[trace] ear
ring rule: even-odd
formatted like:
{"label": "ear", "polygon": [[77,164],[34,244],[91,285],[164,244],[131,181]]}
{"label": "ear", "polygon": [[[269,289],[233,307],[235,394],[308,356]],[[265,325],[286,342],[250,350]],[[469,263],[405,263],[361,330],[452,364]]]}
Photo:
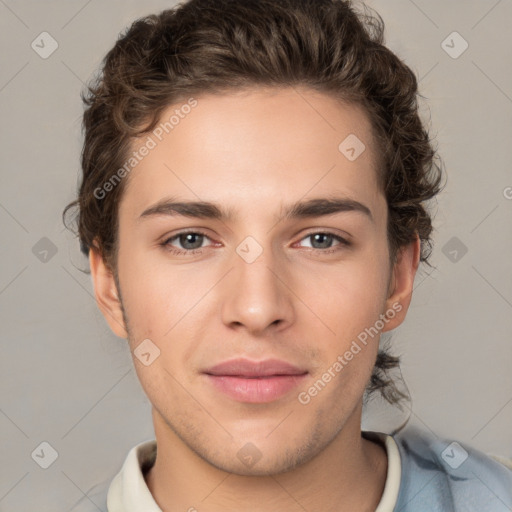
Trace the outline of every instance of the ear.
{"label": "ear", "polygon": [[119,337],[127,339],[128,335],[123,316],[122,307],[113,273],[105,263],[98,249],[91,247],[89,251],[89,260],[91,273],[97,305],[104,316],[112,331]]}
{"label": "ear", "polygon": [[381,332],[389,331],[400,325],[404,321],[412,298],[412,294],[415,275],[419,265],[421,248],[420,240],[417,234],[415,240],[409,244],[400,248],[397,254],[397,259],[392,271],[389,290],[385,305],[388,316],[388,320]]}

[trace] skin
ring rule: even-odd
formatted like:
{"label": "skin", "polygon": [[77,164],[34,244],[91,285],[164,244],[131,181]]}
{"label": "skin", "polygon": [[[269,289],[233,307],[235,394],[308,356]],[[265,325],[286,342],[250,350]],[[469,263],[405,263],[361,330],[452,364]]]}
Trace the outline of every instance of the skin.
{"label": "skin", "polygon": [[[132,171],[119,207],[118,290],[114,276],[97,251],[91,250],[90,263],[97,302],[115,335],[128,339],[131,351],[147,338],[160,349],[160,355],[147,367],[134,355],[133,362],[143,388],[151,402],[158,450],[155,464],[145,478],[157,504],[165,511],[201,510],[298,511],[374,511],[382,495],[387,473],[387,456],[383,447],[361,437],[362,397],[377,356],[379,336],[375,336],[306,406],[299,402],[296,395],[312,386],[364,330],[374,325],[379,316],[399,304],[401,308],[381,331],[395,329],[406,317],[420,254],[419,239],[401,249],[394,267],[390,266],[386,229],[388,204],[376,181],[377,154],[368,117],[359,107],[338,103],[332,97],[306,89],[283,88],[271,90],[257,89],[197,97],[198,104]],[[257,404],[235,401],[210,386],[201,372],[214,364],[236,357],[258,360],[276,357],[308,370],[304,384],[274,402]],[[144,210],[168,196],[184,201],[213,201],[233,210],[234,218],[226,221],[165,215],[138,219]],[[365,204],[371,210],[373,221],[360,212],[351,211],[304,219],[283,219],[281,207],[298,200],[346,196]],[[367,148],[355,161],[349,161],[337,148],[349,134],[356,134]],[[247,263],[235,250],[248,235],[256,239],[263,251],[253,263]],[[172,254],[201,244],[201,239],[173,238],[166,247],[161,244],[184,229],[205,231],[201,251],[186,255]],[[262,456],[251,468],[243,464],[236,453],[250,441]],[[353,242],[350,246],[340,245],[337,239],[311,237],[311,232],[335,234]],[[179,105],[171,105],[161,118],[166,120]]]}

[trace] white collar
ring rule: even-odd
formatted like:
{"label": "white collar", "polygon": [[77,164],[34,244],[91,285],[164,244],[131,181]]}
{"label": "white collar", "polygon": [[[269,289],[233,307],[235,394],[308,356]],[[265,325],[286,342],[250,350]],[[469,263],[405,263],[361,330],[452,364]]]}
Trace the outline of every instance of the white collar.
{"label": "white collar", "polygon": [[156,457],[156,440],[141,443],[137,445],[130,450],[120,471],[114,478],[110,484],[107,496],[107,510],[110,512],[163,512],[156,503],[146,484],[143,473],[143,467],[152,465]]}

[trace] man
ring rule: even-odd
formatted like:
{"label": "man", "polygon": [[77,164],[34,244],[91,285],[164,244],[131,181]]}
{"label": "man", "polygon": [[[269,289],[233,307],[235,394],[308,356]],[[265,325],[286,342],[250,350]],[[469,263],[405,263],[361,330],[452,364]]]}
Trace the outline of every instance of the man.
{"label": "man", "polygon": [[162,511],[368,511],[505,510],[512,505],[512,469],[468,446],[441,441],[415,428],[394,436],[360,430],[364,391],[379,392],[392,404],[402,397],[386,373],[399,361],[379,348],[380,335],[402,324],[411,301],[414,278],[420,262],[428,263],[432,225],[425,203],[440,191],[441,169],[417,110],[417,82],[411,70],[383,45],[383,20],[358,16],[350,3],[339,0],[192,0],[179,7],[136,21],[106,56],[100,79],[90,89],[84,119],[83,178],[77,202],[81,248],[88,255],[97,303],[114,333],[128,341],[140,383],[151,402],[156,440],[134,446],[108,491],[108,512]]}

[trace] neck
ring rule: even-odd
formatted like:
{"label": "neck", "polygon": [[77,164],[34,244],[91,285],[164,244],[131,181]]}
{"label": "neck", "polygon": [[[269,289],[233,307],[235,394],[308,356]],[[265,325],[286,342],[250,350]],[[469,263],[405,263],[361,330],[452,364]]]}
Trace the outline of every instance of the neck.
{"label": "neck", "polygon": [[169,427],[154,408],[153,417],[157,442],[157,455],[155,463],[146,475],[146,483],[155,500],[161,509],[169,512],[207,509],[211,512],[225,512],[231,510],[244,510],[251,512],[274,510],[286,511],[319,510],[342,512],[373,512],[381,499],[387,475],[387,457],[385,449],[381,445],[362,438],[360,429],[361,409],[360,405],[332,442],[313,459],[287,472],[265,476],[245,476],[229,473],[214,466],[191,450]]}

